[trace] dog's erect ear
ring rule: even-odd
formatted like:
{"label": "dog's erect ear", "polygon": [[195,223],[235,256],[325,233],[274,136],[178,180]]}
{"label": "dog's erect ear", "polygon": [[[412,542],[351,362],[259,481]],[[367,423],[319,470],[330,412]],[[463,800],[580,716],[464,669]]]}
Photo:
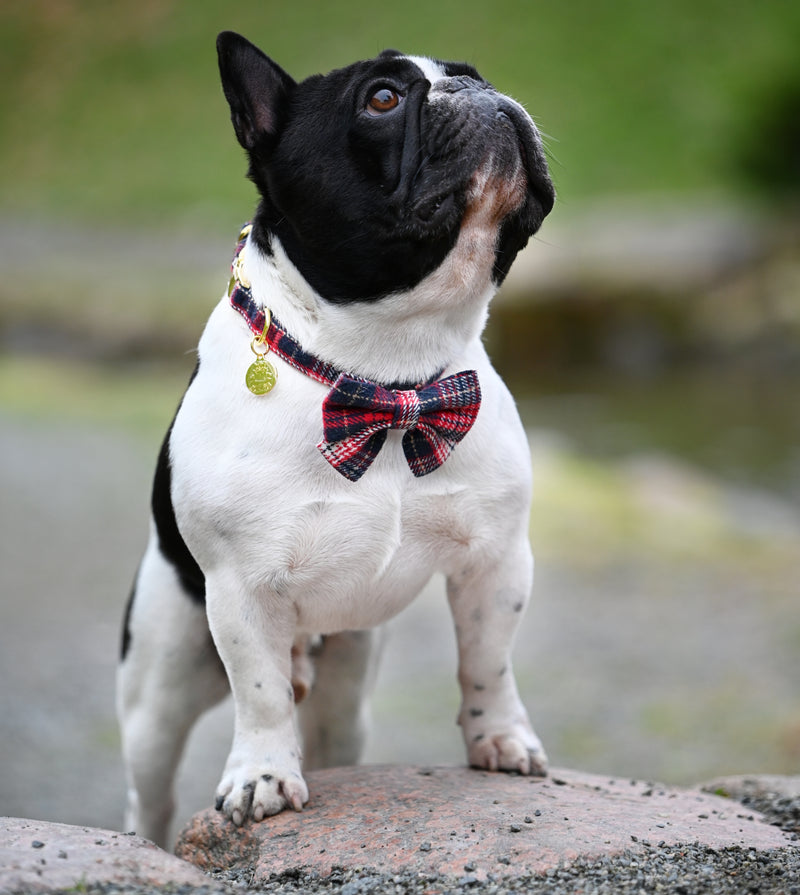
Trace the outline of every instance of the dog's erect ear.
{"label": "dog's erect ear", "polygon": [[244,38],[233,32],[221,32],[217,39],[218,60],[224,94],[230,106],[232,123],[239,142],[247,150],[252,150],[263,137],[274,137],[280,129],[282,114],[288,96],[296,85],[293,79],[256,47]]}

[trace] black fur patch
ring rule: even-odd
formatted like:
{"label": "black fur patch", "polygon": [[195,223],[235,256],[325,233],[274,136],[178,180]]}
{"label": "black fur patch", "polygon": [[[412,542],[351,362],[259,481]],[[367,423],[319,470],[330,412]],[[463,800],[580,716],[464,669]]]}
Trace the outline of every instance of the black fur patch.
{"label": "black fur patch", "polygon": [[[202,571],[186,545],[178,528],[171,493],[171,465],[169,448],[174,420],[173,419],[160,450],[154,478],[151,502],[152,513],[158,537],[159,548],[162,554],[173,566],[185,591],[192,599],[201,604],[205,603],[205,580]],[[198,368],[196,366],[189,383],[194,380]]]}
{"label": "black fur patch", "polygon": [[120,655],[120,660],[124,661],[128,653],[130,646],[132,637],[130,629],[130,620],[136,589],[135,582],[131,589],[127,602],[123,621],[121,642]]}

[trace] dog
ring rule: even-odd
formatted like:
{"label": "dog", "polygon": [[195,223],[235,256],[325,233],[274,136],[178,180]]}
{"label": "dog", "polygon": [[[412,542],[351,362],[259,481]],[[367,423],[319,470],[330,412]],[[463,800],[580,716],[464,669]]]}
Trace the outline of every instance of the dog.
{"label": "dog", "polygon": [[118,677],[118,704],[128,789],[126,828],[164,845],[173,809],[173,779],[188,732],[199,715],[231,691],[235,708],[234,740],[216,794],[216,805],[236,826],[304,805],[310,796],[301,769],[357,763],[364,742],[367,704],[382,625],[410,603],[434,573],[444,573],[457,636],[461,726],[470,766],[544,776],[548,760],[518,695],[509,655],[531,589],[533,562],[529,544],[530,454],[514,401],[490,363],[481,341],[489,303],[515,258],[552,208],[555,199],[540,135],[524,107],[494,89],[472,66],[386,51],[376,58],[297,82],[245,38],[225,31],[216,40],[222,87],[261,202],[237,243],[228,290],[211,315],[199,343],[197,365],[160,452],[152,492],[151,533],[127,607]]}

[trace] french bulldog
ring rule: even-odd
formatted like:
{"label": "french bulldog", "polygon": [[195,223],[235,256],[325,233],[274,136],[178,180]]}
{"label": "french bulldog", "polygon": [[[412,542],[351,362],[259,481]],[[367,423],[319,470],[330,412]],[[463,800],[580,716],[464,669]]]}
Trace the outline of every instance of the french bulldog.
{"label": "french bulldog", "polygon": [[127,608],[118,678],[118,704],[128,788],[126,828],[164,845],[173,809],[173,779],[188,732],[199,715],[231,691],[236,712],[232,747],[216,793],[216,806],[237,826],[291,808],[299,811],[310,797],[302,769],[358,762],[382,625],[410,603],[434,573],[443,573],[457,636],[461,726],[471,767],[544,776],[548,762],[519,696],[511,666],[512,643],[532,586],[533,561],[528,536],[531,471],[528,444],[512,397],[491,364],[481,340],[490,301],[516,257],[553,207],[554,194],[539,133],[523,106],[494,89],[472,66],[391,52],[298,83],[245,38],[226,31],[217,40],[222,87],[261,202],[237,244],[228,290],[212,313],[198,345],[197,366],[159,454],[152,494],[151,534]]}

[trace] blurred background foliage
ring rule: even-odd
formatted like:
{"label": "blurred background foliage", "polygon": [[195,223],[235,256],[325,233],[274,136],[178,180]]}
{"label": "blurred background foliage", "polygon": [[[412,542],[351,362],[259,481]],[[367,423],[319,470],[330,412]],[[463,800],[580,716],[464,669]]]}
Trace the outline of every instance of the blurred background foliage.
{"label": "blurred background foliage", "polygon": [[[537,475],[532,530],[538,565],[535,607],[524,624],[516,664],[523,690],[554,760],[592,770],[690,782],[715,773],[800,769],[800,411],[800,4],[795,0],[438,0],[374,6],[339,0],[0,0],[0,449],[3,598],[0,603],[0,731],[20,758],[0,771],[1,812],[115,826],[119,802],[106,797],[121,782],[111,692],[119,616],[146,532],[147,488],[158,444],[187,379],[199,330],[225,285],[232,242],[255,202],[219,83],[213,42],[220,29],[242,32],[297,78],[373,55],[385,48],[471,61],[499,88],[526,104],[545,136],[559,203],[493,305],[487,342],[498,367],[511,384],[529,431]],[[459,761],[462,749],[449,723],[455,699],[447,620],[424,607],[401,624],[377,697],[372,760]],[[40,788],[41,768],[63,767],[55,785]],[[202,778],[195,807],[205,805],[214,780]],[[80,783],[103,780],[93,804]],[[29,676],[29,655],[49,657]],[[230,724],[210,721],[219,736],[227,739]],[[56,611],[51,568],[60,570]]]}
{"label": "blurred background foliage", "polygon": [[68,218],[79,216],[104,223],[162,220],[230,230],[251,202],[240,150],[233,139],[216,71],[214,37],[220,29],[243,32],[297,78],[373,55],[385,47],[470,61],[527,106],[546,134],[562,204],[571,205],[588,197],[650,192],[719,191],[736,195],[749,188],[797,186],[800,6],[792,0],[677,0],[543,3],[530,0],[406,0],[401,4],[369,8],[358,2],[268,1],[231,4],[208,0],[10,0],[0,5],[0,207],[7,213],[42,213]]}

